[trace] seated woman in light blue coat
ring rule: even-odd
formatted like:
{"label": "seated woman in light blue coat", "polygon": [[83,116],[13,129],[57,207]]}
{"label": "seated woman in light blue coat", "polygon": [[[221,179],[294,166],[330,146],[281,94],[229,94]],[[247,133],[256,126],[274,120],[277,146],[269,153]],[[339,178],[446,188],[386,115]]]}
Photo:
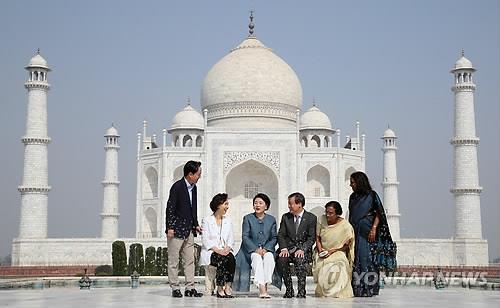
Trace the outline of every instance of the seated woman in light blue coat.
{"label": "seated woman in light blue coat", "polygon": [[262,193],[258,193],[253,199],[253,203],[254,213],[247,214],[243,219],[242,228],[242,241],[240,249],[236,257],[236,271],[233,286],[236,291],[249,291],[250,285],[250,276],[252,271],[254,275],[254,283],[259,287],[259,297],[264,298],[270,298],[267,289],[268,284],[272,282],[272,277],[275,265],[275,247],[277,243],[277,227],[275,217],[266,213],[270,206],[270,200],[268,196]]}

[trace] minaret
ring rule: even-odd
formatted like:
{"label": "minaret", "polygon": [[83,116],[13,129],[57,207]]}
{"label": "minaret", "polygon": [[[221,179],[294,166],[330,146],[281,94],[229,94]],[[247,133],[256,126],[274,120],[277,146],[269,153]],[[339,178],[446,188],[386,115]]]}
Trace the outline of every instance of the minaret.
{"label": "minaret", "polygon": [[27,67],[25,67],[28,72],[28,79],[24,86],[28,91],[28,102],[26,128],[26,133],[22,140],[25,146],[24,155],[24,170],[22,182],[18,189],[21,194],[21,211],[20,220],[19,239],[38,238],[47,238],[47,217],[48,195],[51,188],[48,184],[48,145],[50,142],[47,131],[47,95],[50,88],[48,81],[47,75],[50,70],[45,59],[40,54],[39,49],[37,53],[30,61]]}
{"label": "minaret", "polygon": [[400,230],[399,219],[400,217],[398,201],[398,189],[399,183],[397,179],[396,156],[397,147],[396,146],[396,141],[397,137],[392,129],[388,128],[384,133],[382,138],[383,142],[382,150],[384,159],[383,160],[384,165],[383,174],[383,180],[382,184],[383,188],[383,203],[386,210],[387,218],[392,238],[396,241],[400,239]]}
{"label": "minaret", "polygon": [[482,239],[482,232],[480,206],[480,195],[482,188],[479,184],[477,150],[479,139],[476,135],[475,126],[474,99],[474,92],[476,87],[473,81],[473,74],[475,71],[471,63],[464,55],[462,50],[462,57],[455,63],[455,67],[451,72],[454,76],[454,84],[451,89],[455,95],[454,136],[450,142],[454,148],[453,181],[453,186],[451,190],[454,196],[456,214],[455,237],[461,239]]}
{"label": "minaret", "polygon": [[102,184],[104,188],[103,207],[101,215],[102,223],[102,229],[101,238],[114,239],[118,238],[118,220],[119,216],[118,207],[119,206],[118,189],[120,183],[118,180],[118,153],[119,147],[118,143],[119,135],[115,127],[111,126],[107,131],[105,135],[106,143],[104,148],[106,153],[105,164],[105,176]]}

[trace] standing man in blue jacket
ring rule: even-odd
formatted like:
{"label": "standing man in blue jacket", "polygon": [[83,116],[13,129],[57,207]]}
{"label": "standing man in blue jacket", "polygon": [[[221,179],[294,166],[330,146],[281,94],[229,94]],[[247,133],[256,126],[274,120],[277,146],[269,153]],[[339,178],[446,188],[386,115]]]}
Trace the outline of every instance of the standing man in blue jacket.
{"label": "standing man in blue jacket", "polygon": [[197,215],[197,189],[196,184],[201,176],[201,162],[195,161],[188,161],[183,167],[184,176],[173,184],[170,190],[166,208],[166,230],[168,250],[168,275],[169,283],[172,289],[172,296],[178,298],[183,297],[179,286],[178,271],[179,257],[181,253],[184,261],[185,285],[185,291],[184,296],[189,297],[201,297],[202,293],[197,292],[194,286],[194,269],[195,271],[194,256],[195,252],[194,245],[194,237],[197,233],[201,234],[202,229],[198,222]]}

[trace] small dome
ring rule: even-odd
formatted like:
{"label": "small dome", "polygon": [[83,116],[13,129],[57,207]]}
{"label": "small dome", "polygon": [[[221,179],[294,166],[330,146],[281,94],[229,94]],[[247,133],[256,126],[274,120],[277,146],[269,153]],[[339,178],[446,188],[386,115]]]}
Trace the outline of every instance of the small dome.
{"label": "small dome", "polygon": [[105,136],[119,136],[117,129],[112,125],[109,129],[107,129]]}
{"label": "small dome", "polygon": [[32,57],[27,67],[26,68],[36,67],[43,68],[50,70],[47,62],[38,52],[34,57]]}
{"label": "small dome", "polygon": [[395,133],[392,129],[388,128],[384,133],[383,138],[397,138]]}
{"label": "small dome", "polygon": [[204,129],[204,119],[202,115],[189,104],[186,107],[175,115],[172,121],[171,129],[181,129],[179,128],[188,129]]}
{"label": "small dome", "polygon": [[329,117],[324,113],[316,106],[312,106],[310,109],[303,113],[300,119],[300,129],[326,129],[331,130],[332,126]]}
{"label": "small dome", "polygon": [[455,63],[455,69],[473,69],[473,66],[470,60],[469,60],[463,56]]}

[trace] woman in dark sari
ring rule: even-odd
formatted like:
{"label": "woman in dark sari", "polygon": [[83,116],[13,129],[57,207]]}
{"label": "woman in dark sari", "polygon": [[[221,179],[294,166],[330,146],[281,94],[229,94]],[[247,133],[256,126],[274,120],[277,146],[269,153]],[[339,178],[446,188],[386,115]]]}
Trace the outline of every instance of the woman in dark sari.
{"label": "woman in dark sari", "polygon": [[354,172],[350,178],[350,185],[353,191],[349,199],[349,221],[354,230],[355,238],[355,252],[352,282],[353,292],[355,297],[370,297],[379,294],[379,286],[380,270],[391,271],[395,270],[396,264],[395,258],[396,252],[396,246],[392,241],[390,234],[384,209],[377,193],[373,191],[365,173],[361,172]]}

